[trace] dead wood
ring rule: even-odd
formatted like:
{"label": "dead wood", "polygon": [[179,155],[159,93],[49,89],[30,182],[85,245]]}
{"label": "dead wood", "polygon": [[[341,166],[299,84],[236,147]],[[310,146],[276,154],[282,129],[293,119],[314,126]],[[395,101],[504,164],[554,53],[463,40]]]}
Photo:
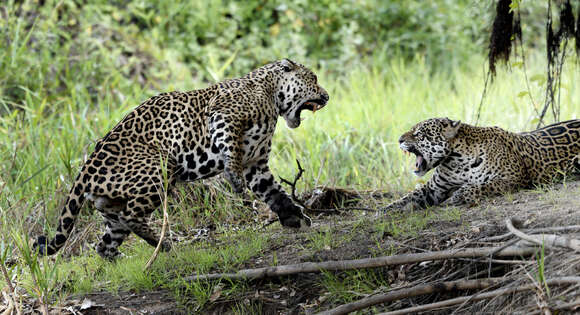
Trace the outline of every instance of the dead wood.
{"label": "dead wood", "polygon": [[[412,307],[390,312],[380,313],[380,315],[399,315],[415,313],[438,309],[472,301],[476,301],[493,298],[498,296],[536,289],[536,284],[529,284],[508,288],[503,288],[488,292],[469,296],[455,298],[433,303]],[[580,283],[580,277],[559,277],[545,280],[545,285],[555,285],[559,286]]]}
{"label": "dead wood", "polygon": [[550,234],[534,235],[529,235],[524,233],[520,231],[514,227],[514,218],[509,218],[504,221],[509,231],[521,239],[547,248],[562,247],[567,248],[580,253],[580,241],[575,239],[571,239],[566,237]]}
{"label": "dead wood", "polygon": [[351,260],[316,262],[307,262],[296,264],[247,269],[241,270],[235,273],[222,273],[195,275],[183,278],[187,281],[212,280],[225,278],[228,279],[242,279],[251,280],[272,277],[277,277],[303,273],[317,273],[323,271],[340,271],[367,268],[374,268],[415,263],[426,261],[431,261],[462,258],[468,258],[489,257],[493,256],[502,257],[525,256],[534,254],[538,249],[538,247],[530,246],[520,247],[522,246],[513,245],[498,251],[501,247],[467,248],[433,252],[406,254]]}
{"label": "dead wood", "polygon": [[401,299],[440,292],[457,290],[484,289],[495,286],[505,281],[504,278],[499,277],[497,278],[492,278],[472,280],[463,280],[425,284],[415,286],[408,288],[400,289],[389,292],[368,297],[351,303],[345,304],[327,311],[318,313],[318,315],[334,315],[347,314],[354,311],[363,309],[374,305],[399,300]]}
{"label": "dead wood", "polygon": [[[532,229],[521,231],[528,234],[533,234],[551,232],[561,232],[580,231],[580,225],[572,225],[570,226],[551,227]],[[500,235],[482,238],[476,241],[483,242],[492,242],[501,241],[510,237],[514,235],[510,232]]]}

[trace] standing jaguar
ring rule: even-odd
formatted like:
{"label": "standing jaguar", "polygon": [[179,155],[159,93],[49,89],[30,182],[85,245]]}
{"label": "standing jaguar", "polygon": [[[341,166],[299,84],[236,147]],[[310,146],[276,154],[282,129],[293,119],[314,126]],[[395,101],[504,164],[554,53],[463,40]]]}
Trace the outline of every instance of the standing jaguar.
{"label": "standing jaguar", "polygon": [[[310,220],[284,191],[269,170],[268,160],[278,116],[282,116],[291,129],[300,126],[302,110],[316,111],[325,106],[329,98],[328,93],[318,84],[316,75],[306,67],[286,58],[263,66],[240,78],[227,80],[200,90],[165,93],[152,97],[133,110],[100,140],[75,179],[61,214],[55,237],[49,242],[45,236],[40,236],[34,245],[41,254],[51,255],[57,252],[66,242],[83,202],[89,199],[104,218],[105,232],[96,249],[99,255],[107,259],[115,259],[120,253],[118,248],[132,231],[154,247],[160,239],[148,223],[149,216],[161,203],[160,193],[164,186],[161,162],[165,160],[168,184],[173,185],[178,181],[193,181],[223,173],[235,192],[242,193],[248,187],[277,214],[282,225],[295,228],[311,224]],[[166,240],[161,246],[164,251],[171,247]]]}
{"label": "standing jaguar", "polygon": [[446,118],[436,118],[423,121],[417,124],[399,138],[400,148],[405,152],[414,154],[416,158],[414,174],[422,176],[435,167],[433,175],[427,183],[387,206],[384,211],[409,206],[422,208],[443,203],[453,205],[477,203],[481,197],[503,193],[540,184],[550,183],[566,174],[580,171],[580,120],[571,120],[554,124],[531,132],[515,133],[504,130],[498,127],[476,127]]}

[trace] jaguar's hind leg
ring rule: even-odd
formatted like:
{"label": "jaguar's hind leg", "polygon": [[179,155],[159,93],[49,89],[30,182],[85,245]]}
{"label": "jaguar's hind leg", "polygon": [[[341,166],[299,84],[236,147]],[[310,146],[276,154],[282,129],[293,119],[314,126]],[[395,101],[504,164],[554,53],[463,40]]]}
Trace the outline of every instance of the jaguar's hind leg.
{"label": "jaguar's hind leg", "polygon": [[105,232],[96,247],[97,253],[102,257],[109,260],[113,260],[117,258],[121,255],[118,248],[130,233],[129,229],[119,221],[119,214],[123,212],[126,206],[126,202],[121,199],[111,199],[107,197],[95,196],[91,194],[87,194],[87,199],[93,201],[95,208],[103,215],[105,227]]}
{"label": "jaguar's hind leg", "polygon": [[104,234],[101,239],[96,248],[98,254],[102,257],[109,260],[113,260],[121,256],[121,254],[118,249],[118,248],[123,242],[131,232],[128,228],[117,220],[117,218],[106,215],[103,215],[104,217],[106,229]]}
{"label": "jaguar's hind leg", "polygon": [[[152,201],[151,198],[141,197],[128,201],[126,209],[119,217],[119,221],[137,235],[143,239],[152,246],[156,247],[159,242],[159,235],[149,226],[149,216],[155,209],[159,207],[161,202],[157,196],[155,196]],[[171,246],[170,242],[166,238],[162,244],[161,250],[166,251],[170,250]]]}

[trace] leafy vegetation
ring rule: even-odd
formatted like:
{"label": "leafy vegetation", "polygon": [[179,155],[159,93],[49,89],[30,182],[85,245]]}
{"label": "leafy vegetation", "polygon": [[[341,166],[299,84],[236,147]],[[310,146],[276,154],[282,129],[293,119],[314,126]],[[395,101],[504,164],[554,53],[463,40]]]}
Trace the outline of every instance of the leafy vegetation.
{"label": "leafy vegetation", "polygon": [[[364,189],[409,190],[417,181],[409,175],[410,164],[398,149],[396,138],[415,122],[434,116],[447,116],[474,124],[483,84],[483,65],[486,35],[484,31],[491,11],[488,5],[463,1],[441,0],[430,3],[402,1],[301,1],[285,3],[281,1],[89,1],[8,1],[0,5],[0,206],[1,264],[8,266],[9,278],[46,302],[57,303],[61,295],[103,290],[147,290],[160,287],[174,289],[176,296],[195,297],[197,308],[208,302],[220,283],[181,283],[179,276],[216,270],[233,271],[279,240],[265,237],[282,231],[277,226],[255,231],[262,221],[222,186],[180,185],[173,193],[170,211],[172,233],[189,236],[193,230],[213,226],[217,235],[213,240],[179,245],[172,253],[160,255],[149,274],[141,271],[153,249],[133,237],[121,250],[129,257],[113,264],[103,262],[91,248],[98,234],[100,217],[85,206],[75,230],[88,236],[64,250],[59,259],[38,259],[31,254],[27,238],[44,232],[53,235],[57,217],[76,172],[98,139],[137,104],[162,91],[197,89],[224,78],[239,75],[276,58],[289,57],[314,68],[331,96],[328,107],[306,120],[298,130],[289,130],[281,120],[275,135],[270,165],[274,173],[289,179],[294,175],[294,159],[299,159],[307,172],[297,188],[304,191],[320,184]],[[533,128],[545,87],[544,65],[538,53],[533,51],[526,64],[531,87],[528,91],[520,62],[514,61],[511,71],[500,71],[489,89],[479,124],[498,125],[513,131]],[[352,296],[340,296],[344,279],[352,279],[348,288],[370,293],[370,286],[384,284],[378,275],[371,272],[324,276],[320,283],[335,300],[350,301]],[[566,65],[562,79],[562,119],[577,118],[580,72]],[[366,222],[380,234],[401,235],[425,228],[432,215],[417,214],[387,222]],[[357,231],[353,228],[352,235],[335,241],[331,228],[305,238],[308,243],[302,249],[318,251],[348,243]],[[262,305],[239,305],[239,313],[258,311]],[[228,284],[226,290],[249,290],[242,284]],[[458,210],[451,209],[445,214],[451,219],[459,219]],[[375,256],[394,250],[377,248]]]}

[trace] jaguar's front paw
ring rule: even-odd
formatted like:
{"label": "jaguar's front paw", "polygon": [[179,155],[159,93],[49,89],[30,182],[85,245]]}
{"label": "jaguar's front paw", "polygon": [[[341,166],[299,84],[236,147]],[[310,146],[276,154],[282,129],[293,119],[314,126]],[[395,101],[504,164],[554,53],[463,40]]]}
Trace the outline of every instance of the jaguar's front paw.
{"label": "jaguar's front paw", "polygon": [[303,213],[303,209],[295,204],[291,200],[287,195],[283,194],[279,194],[274,197],[274,202],[270,206],[271,210],[278,214],[279,219],[281,224],[286,227],[296,228],[307,227],[311,226],[312,220],[307,216]]}
{"label": "jaguar's front paw", "polygon": [[307,216],[302,213],[297,214],[299,215],[291,215],[287,217],[284,218],[280,217],[280,221],[282,225],[286,227],[297,228],[303,228],[310,227],[312,223],[312,220]]}

